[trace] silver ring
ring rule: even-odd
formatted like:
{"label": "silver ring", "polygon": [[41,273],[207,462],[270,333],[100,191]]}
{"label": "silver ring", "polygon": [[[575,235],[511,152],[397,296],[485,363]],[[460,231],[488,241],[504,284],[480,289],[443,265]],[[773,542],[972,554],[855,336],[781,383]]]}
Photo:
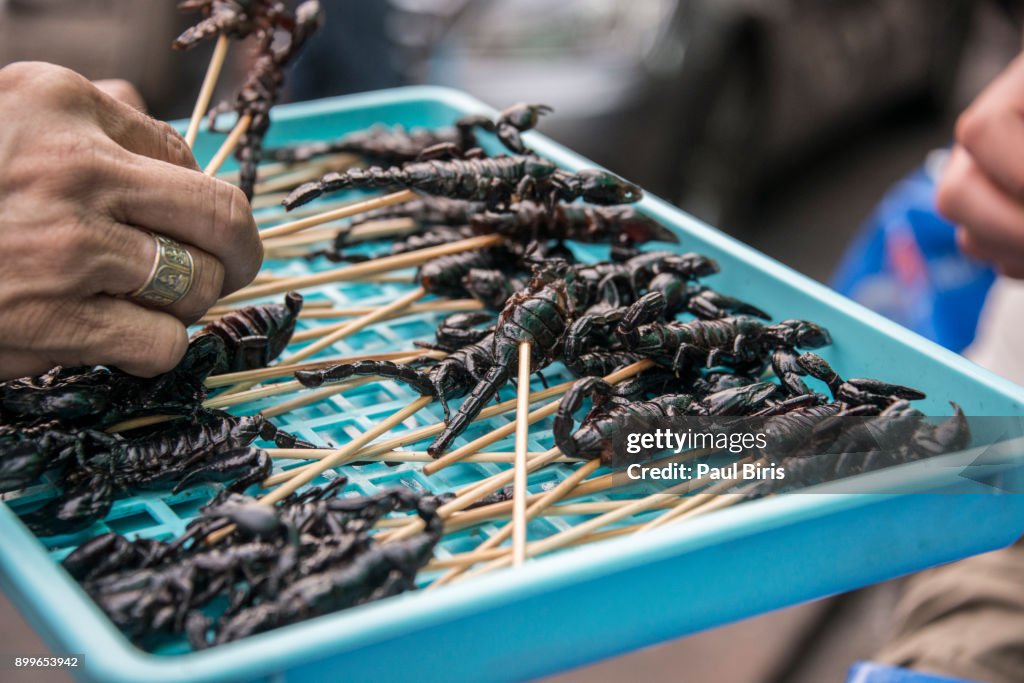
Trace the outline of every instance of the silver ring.
{"label": "silver ring", "polygon": [[151,271],[145,283],[129,296],[133,299],[152,306],[163,307],[172,305],[187,295],[192,285],[194,273],[194,265],[193,258],[189,251],[179,243],[168,238],[153,234],[157,247],[156,254]]}

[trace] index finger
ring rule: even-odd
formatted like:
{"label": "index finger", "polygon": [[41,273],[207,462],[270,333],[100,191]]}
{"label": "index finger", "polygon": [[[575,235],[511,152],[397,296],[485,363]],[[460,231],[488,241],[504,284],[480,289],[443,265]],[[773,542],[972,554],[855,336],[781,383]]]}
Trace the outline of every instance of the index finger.
{"label": "index finger", "polygon": [[199,166],[185,140],[171,125],[153,118],[97,88],[98,97],[102,110],[99,118],[100,126],[113,141],[130,152],[192,170],[198,170]]}

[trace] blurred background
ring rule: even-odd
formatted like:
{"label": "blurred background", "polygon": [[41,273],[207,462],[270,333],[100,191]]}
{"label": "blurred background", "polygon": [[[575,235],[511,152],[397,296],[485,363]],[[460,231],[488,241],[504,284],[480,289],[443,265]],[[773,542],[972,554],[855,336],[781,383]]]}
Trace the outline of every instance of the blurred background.
{"label": "blurred background", "polygon": [[[954,251],[951,228],[931,212],[931,187],[957,114],[1021,50],[1021,3],[993,0],[395,0],[321,0],[329,19],[290,77],[289,99],[294,101],[411,84],[441,84],[466,90],[498,108],[520,101],[545,102],[557,110],[540,127],[543,132],[764,252],[959,351],[968,344],[992,273],[982,264],[969,263]],[[883,641],[897,587],[893,583],[783,611],[559,676],[559,682],[623,680],[737,683],[840,681],[852,660],[869,657]],[[125,78],[138,85],[156,118],[187,117],[212,47],[175,54],[169,41],[193,19],[180,16],[171,0],[0,0],[0,64],[27,59],[51,61],[76,69],[91,78]],[[0,639],[20,653],[41,650],[9,604],[0,604]],[[238,49],[218,92],[230,94],[244,72],[246,57]]]}

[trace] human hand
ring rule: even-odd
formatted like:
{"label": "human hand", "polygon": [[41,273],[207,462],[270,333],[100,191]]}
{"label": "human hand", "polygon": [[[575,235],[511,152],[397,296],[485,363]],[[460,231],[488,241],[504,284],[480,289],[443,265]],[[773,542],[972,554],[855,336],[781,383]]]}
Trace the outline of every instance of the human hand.
{"label": "human hand", "polygon": [[1015,278],[1024,278],[1024,58],[1018,58],[985,90],[959,118],[956,129],[956,142],[940,181],[937,196],[938,211],[958,225],[957,239],[962,250],[970,256],[993,263],[1002,274]]}
{"label": "human hand", "polygon": [[[185,142],[173,129],[108,96],[74,72],[46,63],[16,63],[0,70],[0,198],[0,378],[42,373],[55,365],[110,364],[136,375],[150,376],[172,369],[187,349],[186,325],[197,320],[219,297],[251,282],[262,261],[262,248],[247,199],[237,188],[202,174]],[[156,256],[156,241],[147,231],[181,242],[193,257],[194,278],[186,296],[164,308],[148,308],[126,297],[147,282]]]}
{"label": "human hand", "polygon": [[91,81],[93,85],[104,93],[121,102],[129,105],[141,112],[146,112],[147,109],[145,101],[141,94],[131,82],[121,79],[100,79],[102,80]]}

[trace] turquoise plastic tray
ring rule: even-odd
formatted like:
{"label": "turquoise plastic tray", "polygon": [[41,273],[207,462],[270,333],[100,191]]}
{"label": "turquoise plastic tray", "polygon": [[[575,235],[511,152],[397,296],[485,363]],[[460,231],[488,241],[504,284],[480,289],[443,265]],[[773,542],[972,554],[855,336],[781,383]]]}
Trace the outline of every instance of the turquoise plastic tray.
{"label": "turquoise plastic tray", "polygon": [[[773,609],[857,587],[1009,544],[1024,532],[1024,495],[998,495],[976,483],[910,464],[901,474],[926,494],[793,494],[749,503],[640,536],[615,539],[534,560],[519,569],[502,571],[433,591],[408,594],[312,620],[199,653],[144,653],[125,640],[56,562],[84,538],[109,528],[156,538],[178,535],[209,491],[174,497],[153,492],[117,502],[107,521],[78,536],[41,541],[29,534],[6,504],[0,507],[0,586],[56,653],[84,654],[80,677],[100,681],[177,681],[276,680],[419,681],[520,680],[557,671]],[[714,286],[759,305],[778,317],[803,317],[826,324],[837,342],[824,353],[840,372],[910,383],[930,393],[923,407],[934,414],[948,413],[946,398],[955,398],[971,415],[1021,415],[1024,391],[863,308],[651,196],[640,204],[643,210],[679,232],[682,249],[708,253],[723,265]],[[439,88],[408,88],[277,108],[271,143],[331,137],[379,122],[412,126],[440,126],[467,112],[494,112],[465,94]],[[307,438],[338,443],[409,401],[409,392],[385,381],[290,414],[278,423]],[[368,492],[397,483],[446,491],[502,466],[461,464],[428,479],[409,466],[391,468],[378,464],[344,469],[356,488]],[[434,317],[424,316],[387,322],[336,345],[335,353],[390,349],[430,334]],[[310,294],[344,304],[391,300],[402,285],[324,287]],[[539,153],[570,169],[594,165],[537,133],[527,139]],[[439,548],[439,555],[467,550],[498,526],[483,526],[476,534],[451,537]],[[530,524],[531,539],[554,533],[577,520],[545,519]],[[543,423],[531,432],[531,450],[547,446],[548,430]],[[11,504],[17,507],[49,494],[45,484],[27,492]],[[196,149],[200,158],[211,156],[220,139],[202,136]],[[558,467],[530,479],[535,491],[562,474]],[[278,272],[305,273],[305,263],[279,264]],[[417,414],[417,425],[439,420],[439,410]]]}

